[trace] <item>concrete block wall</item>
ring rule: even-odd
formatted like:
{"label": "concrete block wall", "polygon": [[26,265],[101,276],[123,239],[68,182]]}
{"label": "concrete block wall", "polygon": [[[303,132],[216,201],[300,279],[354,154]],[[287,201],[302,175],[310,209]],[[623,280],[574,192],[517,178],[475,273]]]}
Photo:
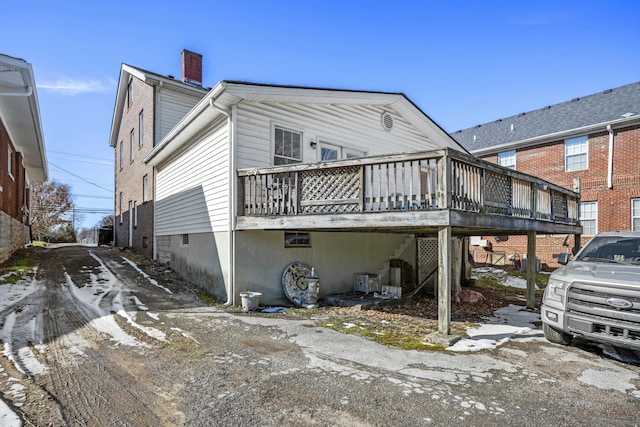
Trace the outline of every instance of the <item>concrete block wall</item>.
{"label": "concrete block wall", "polygon": [[3,262],[9,258],[13,252],[26,244],[30,241],[30,234],[29,227],[11,217],[3,212],[0,212],[0,263]]}

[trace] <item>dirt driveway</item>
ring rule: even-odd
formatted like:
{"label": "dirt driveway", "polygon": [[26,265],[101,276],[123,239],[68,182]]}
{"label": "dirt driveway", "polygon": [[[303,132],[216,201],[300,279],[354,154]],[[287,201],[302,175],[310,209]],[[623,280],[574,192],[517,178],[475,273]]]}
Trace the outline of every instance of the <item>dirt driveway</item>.
{"label": "dirt driveway", "polygon": [[[49,426],[114,426],[307,425],[330,426],[506,425],[601,426],[639,425],[640,367],[611,360],[580,348],[551,345],[539,337],[505,344],[496,350],[462,354],[438,351],[401,350],[318,326],[314,319],[294,320],[276,315],[244,314],[205,304],[195,297],[192,288],[169,269],[116,250],[70,246],[40,252],[36,276],[0,286],[9,286],[0,310],[4,356],[0,358],[0,390],[5,404],[26,425]],[[10,425],[10,418],[0,419],[1,425]]]}

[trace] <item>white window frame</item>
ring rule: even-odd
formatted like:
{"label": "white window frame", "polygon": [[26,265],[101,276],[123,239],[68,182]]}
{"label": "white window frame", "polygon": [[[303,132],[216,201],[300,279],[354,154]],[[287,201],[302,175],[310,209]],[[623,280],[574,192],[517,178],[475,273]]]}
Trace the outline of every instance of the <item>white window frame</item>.
{"label": "white window frame", "polygon": [[[565,145],[564,143],[565,153],[565,172],[569,172],[588,169],[588,135],[565,139]],[[583,162],[585,167],[577,167],[575,162],[568,161],[579,156],[584,156],[584,163],[581,159],[579,163],[581,166]]]}
{"label": "white window frame", "polygon": [[[273,142],[272,147],[273,151],[272,159],[273,165],[283,165],[301,163],[303,158],[303,132],[290,127],[274,124],[272,127],[272,140]],[[283,139],[286,137],[285,133],[289,133],[292,135],[299,135],[299,158],[293,157],[293,144],[290,150],[290,156],[286,156],[286,149],[284,146],[285,142],[283,141],[283,153],[277,153],[277,142],[278,132],[283,132]],[[281,159],[281,162],[276,162],[276,159]]]}
{"label": "white window frame", "polygon": [[133,104],[133,80],[132,78],[128,81],[127,88],[127,108],[130,108]]}
{"label": "white window frame", "polygon": [[15,179],[13,173],[14,153],[13,149],[10,147],[8,147],[8,176],[13,180]]}
{"label": "white window frame", "polygon": [[148,174],[143,176],[143,185],[142,183],[143,189],[142,187],[143,193],[143,203],[148,201],[149,199],[148,175]]}
{"label": "white window frame", "polygon": [[138,224],[138,212],[137,201],[133,201],[134,220],[133,228],[137,228]]}
{"label": "white window frame", "polygon": [[135,156],[135,129],[132,129],[130,132],[130,162],[132,162],[134,160]]}
{"label": "white window frame", "polygon": [[640,198],[631,199],[631,230],[636,231],[640,231]]}
{"label": "white window frame", "polygon": [[139,118],[138,127],[139,125],[138,134],[138,139],[139,137],[138,146],[142,148],[144,141],[143,142],[144,133],[144,110],[141,110],[139,114]]}
{"label": "white window frame", "polygon": [[[598,233],[598,205],[597,201],[591,201],[587,202],[580,202],[580,223],[583,227],[583,235],[588,236],[592,236]],[[588,221],[589,222],[593,221],[593,227],[589,226],[587,230],[583,224]],[[594,230],[588,230],[592,228]],[[586,208],[589,206],[589,209]]]}
{"label": "white window frame", "polygon": [[119,194],[119,203],[120,218],[119,220],[121,226],[123,223],[123,211],[122,207],[123,199],[123,194],[121,191]]}
{"label": "white window frame", "polygon": [[516,170],[516,149],[510,150],[498,153],[498,165],[511,169]]}
{"label": "white window frame", "polygon": [[181,240],[180,247],[188,247],[189,245],[189,234],[186,233],[181,235]]}
{"label": "white window frame", "polygon": [[124,169],[123,168],[124,160],[124,150],[123,141],[121,141],[120,144],[120,149],[119,162],[120,170]]}
{"label": "white window frame", "polygon": [[[366,151],[361,149],[349,147],[344,146],[327,140],[323,138],[319,138],[319,141],[316,147],[317,155],[317,161],[327,161],[348,159],[366,157]],[[337,152],[337,158],[328,160],[322,158],[322,154],[323,150],[329,150]]]}

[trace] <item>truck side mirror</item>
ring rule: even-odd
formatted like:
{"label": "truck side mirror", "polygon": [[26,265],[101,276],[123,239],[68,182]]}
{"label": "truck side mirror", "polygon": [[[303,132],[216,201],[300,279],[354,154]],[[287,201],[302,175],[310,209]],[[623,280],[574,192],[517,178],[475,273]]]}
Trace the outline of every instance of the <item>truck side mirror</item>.
{"label": "truck side mirror", "polygon": [[570,254],[568,253],[560,253],[557,260],[559,264],[564,265],[566,265],[569,261]]}

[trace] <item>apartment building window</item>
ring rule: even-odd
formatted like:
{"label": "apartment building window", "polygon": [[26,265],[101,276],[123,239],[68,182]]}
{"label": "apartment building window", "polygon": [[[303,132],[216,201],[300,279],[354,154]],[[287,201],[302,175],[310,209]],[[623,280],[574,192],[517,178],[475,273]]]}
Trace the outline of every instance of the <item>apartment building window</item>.
{"label": "apartment building window", "polygon": [[580,222],[583,228],[583,234],[587,236],[591,236],[597,234],[597,220],[598,216],[597,207],[597,202],[581,202],[580,207]]}
{"label": "apartment building window", "polygon": [[297,132],[278,127],[275,127],[274,134],[274,165],[283,165],[295,163],[299,163],[302,161],[301,150],[302,133]]}
{"label": "apartment building window", "polygon": [[134,201],[133,204],[133,208],[134,218],[133,227],[136,228],[137,228],[138,224],[138,216],[137,201]]}
{"label": "apartment building window", "polygon": [[139,126],[138,130],[139,136],[139,140],[138,142],[140,147],[143,146],[144,126],[144,111],[139,112]]}
{"label": "apartment building window", "polygon": [[148,182],[148,175],[144,175],[143,180],[142,186],[143,188],[143,203],[149,200],[149,196],[148,191],[149,191]]}
{"label": "apartment building window", "polygon": [[506,167],[515,170],[516,168],[516,150],[510,150],[508,151],[498,153],[498,165]]}
{"label": "apartment building window", "polygon": [[579,170],[584,170],[588,168],[588,136],[581,136],[579,137],[571,138],[565,140],[565,171],[567,172]]}
{"label": "apartment building window", "polygon": [[120,144],[119,162],[120,170],[121,168],[122,170],[124,161],[123,162],[124,156],[124,152],[123,141],[121,141]]}
{"label": "apartment building window", "polygon": [[133,103],[133,81],[134,80],[130,79],[127,85],[127,96],[126,94],[127,100],[127,106],[129,109]]}
{"label": "apartment building window", "polygon": [[130,161],[133,161],[135,156],[135,129],[132,129],[130,132]]}
{"label": "apartment building window", "polygon": [[8,174],[12,179],[14,178],[13,173],[14,153],[14,152],[11,147],[8,147]]}
{"label": "apartment building window", "polygon": [[640,198],[636,198],[631,200],[631,229],[634,231],[640,231]]}
{"label": "apartment building window", "polygon": [[121,191],[119,194],[119,209],[120,215],[119,221],[121,226],[123,222],[123,212],[122,208],[123,204],[123,194]]}

